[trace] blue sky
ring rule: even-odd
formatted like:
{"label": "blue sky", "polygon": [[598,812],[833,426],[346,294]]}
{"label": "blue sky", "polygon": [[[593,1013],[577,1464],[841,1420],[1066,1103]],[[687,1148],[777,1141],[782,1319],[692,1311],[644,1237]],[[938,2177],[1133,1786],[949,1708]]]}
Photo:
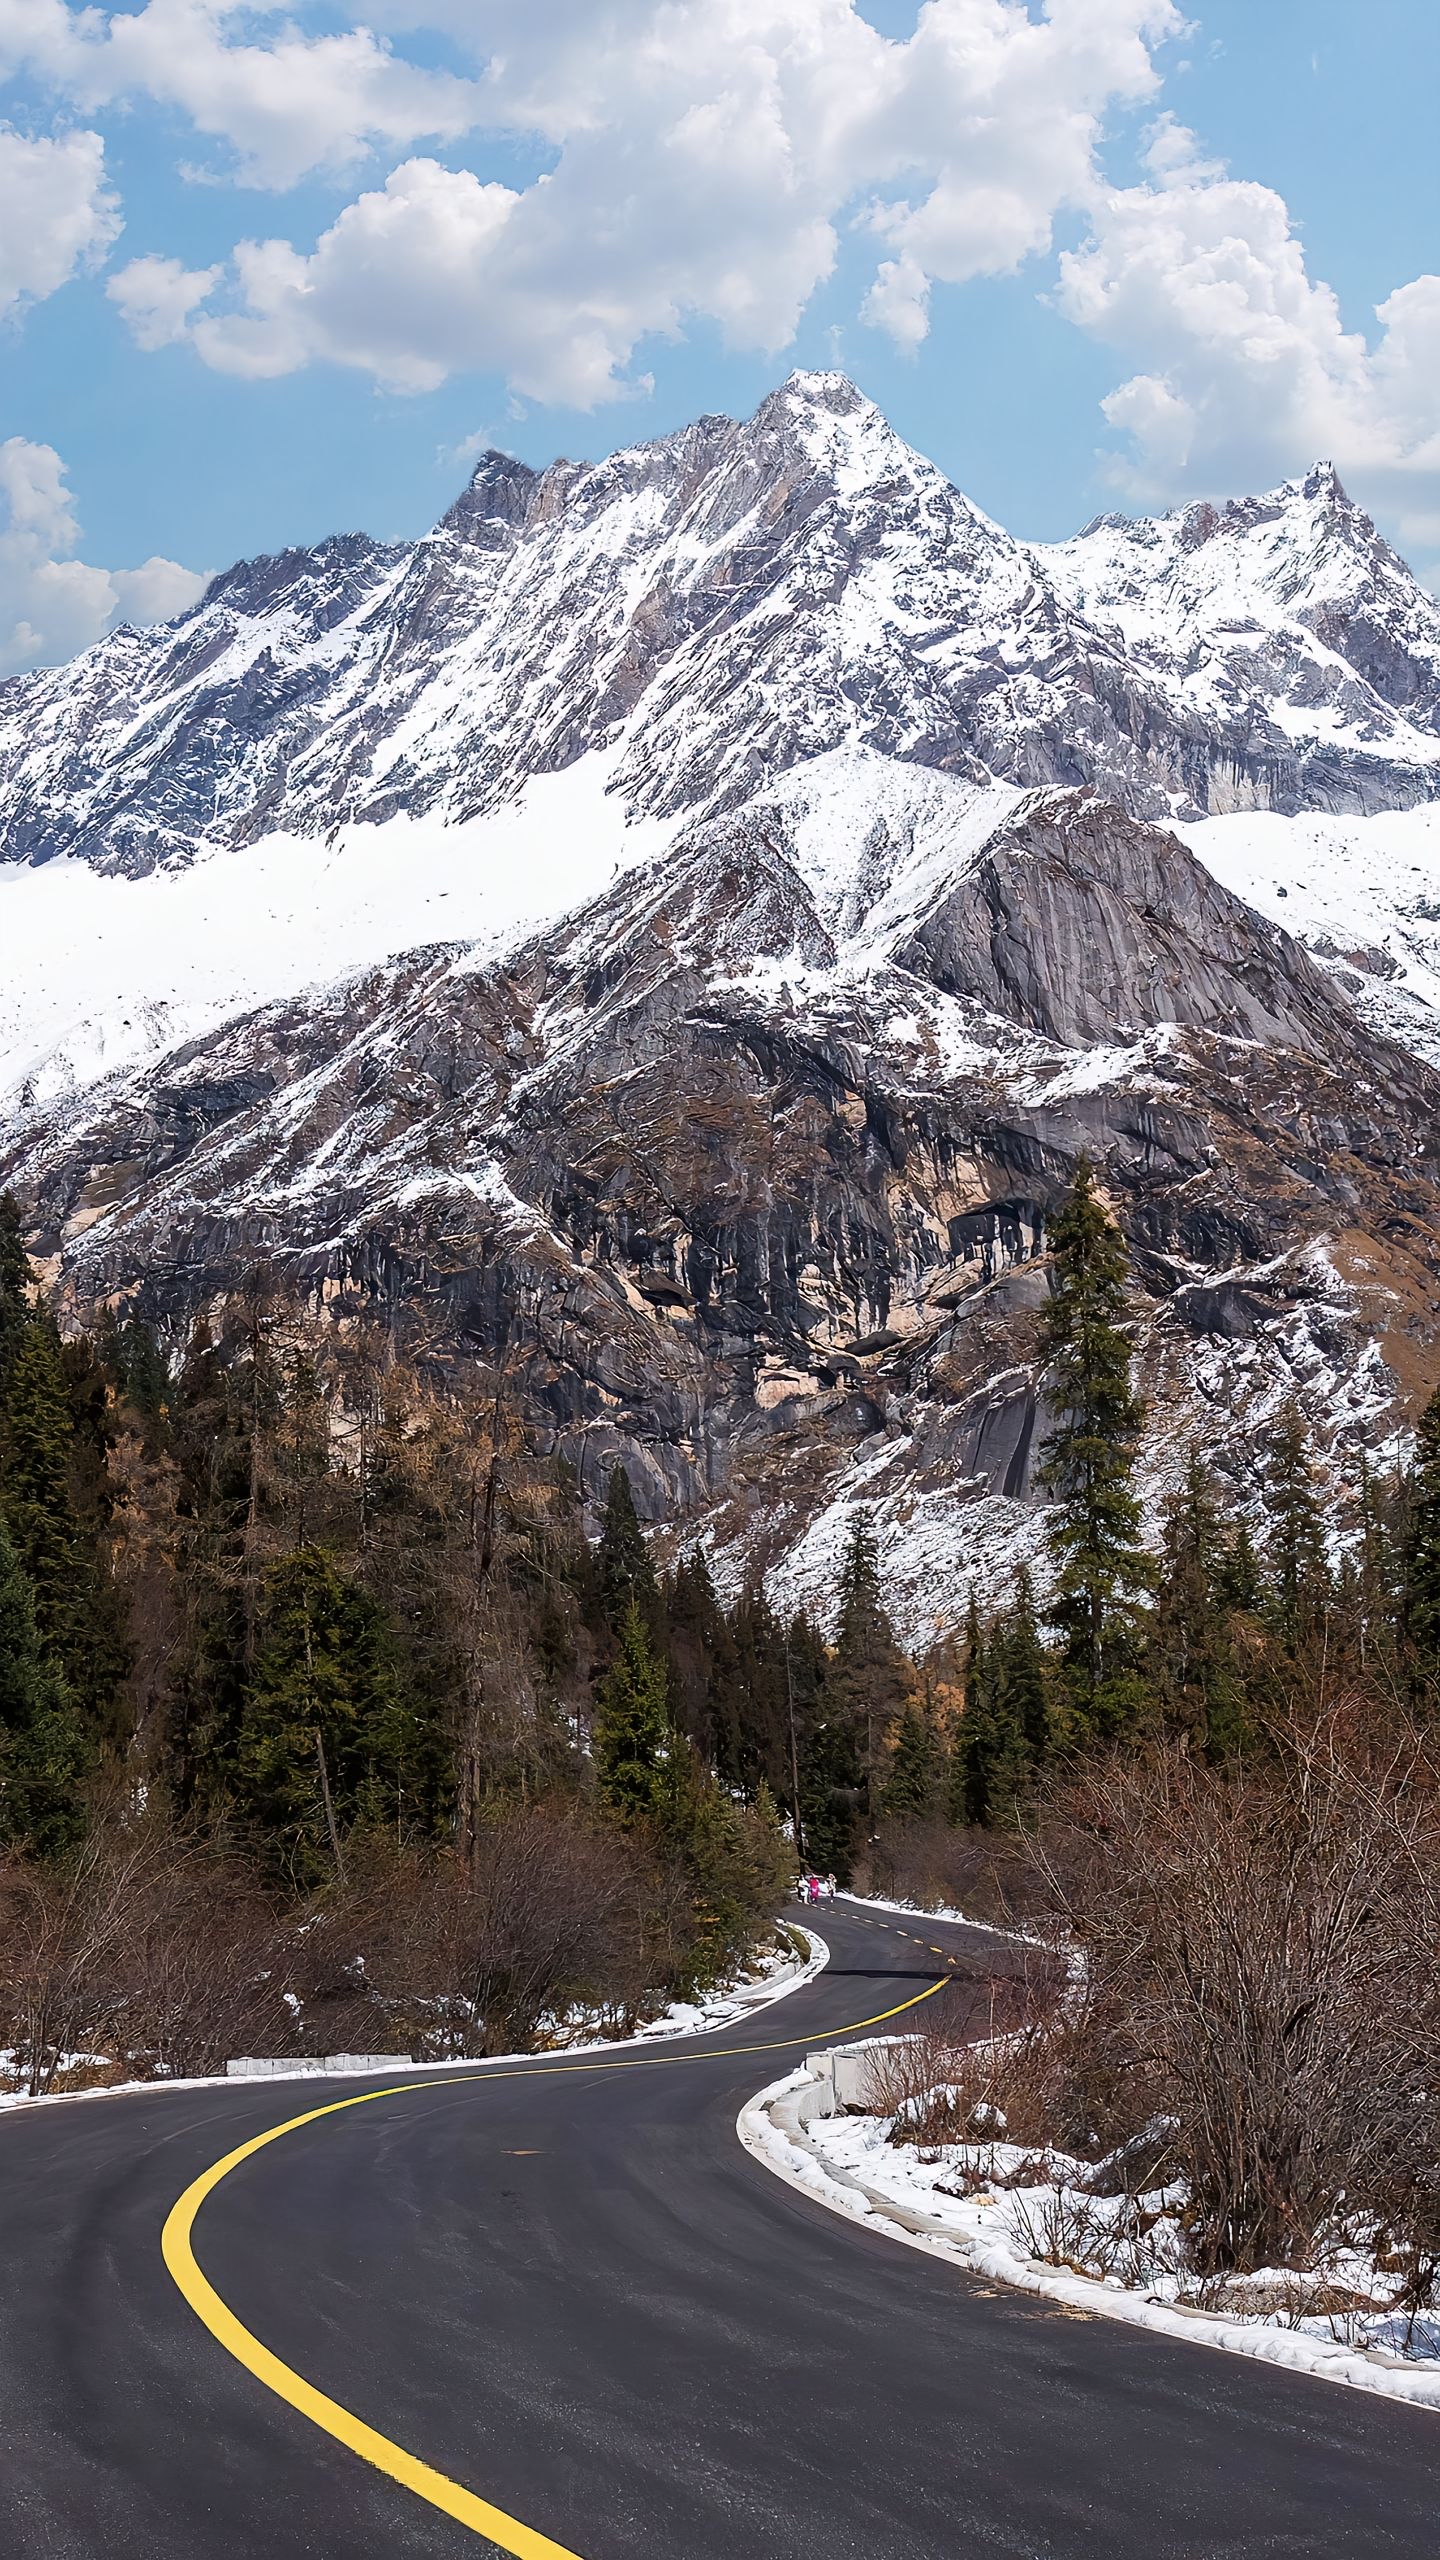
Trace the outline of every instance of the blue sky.
{"label": "blue sky", "polygon": [[147,0],[81,13],[63,0],[0,0],[0,327],[0,670],[65,655],[115,619],[172,611],[233,557],[356,525],[397,536],[433,521],[485,439],[534,459],[607,450],[710,408],[744,412],[793,364],[841,364],[983,506],[1020,534],[1057,537],[1108,505],[1144,508],[1266,484],[1326,453],[1427,574],[1440,551],[1440,192],[1433,127],[1440,82],[1440,11],[1431,0],[1131,0],[603,0],[382,0],[376,9]]}

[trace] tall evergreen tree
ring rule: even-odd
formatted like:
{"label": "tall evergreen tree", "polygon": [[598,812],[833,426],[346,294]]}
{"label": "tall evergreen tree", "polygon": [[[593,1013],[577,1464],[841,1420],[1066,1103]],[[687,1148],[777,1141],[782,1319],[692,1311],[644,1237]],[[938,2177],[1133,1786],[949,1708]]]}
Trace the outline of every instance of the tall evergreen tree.
{"label": "tall evergreen tree", "polygon": [[1415,1459],[1409,1489],[1409,1512],[1404,1551],[1403,1600],[1405,1628],[1422,1683],[1440,1695],[1440,1392],[1438,1388],[1425,1408],[1417,1425]]}
{"label": "tall evergreen tree", "polygon": [[1321,1513],[1315,1487],[1307,1430],[1298,1408],[1292,1404],[1282,1414],[1264,1491],[1269,1524],[1266,1552],[1269,1571],[1271,1614],[1276,1634],[1286,1651],[1293,1653],[1317,1627],[1330,1598],[1330,1578]]}
{"label": "tall evergreen tree", "polygon": [[1049,1667],[1039,1628],[1029,1567],[1021,1566],[1017,1579],[1016,1600],[1001,1629],[1002,1675],[1008,1709],[1018,1729],[1028,1770],[1036,1771],[1048,1756],[1053,1741]]}
{"label": "tall evergreen tree", "polygon": [[601,1801],[624,1822],[659,1815],[664,1798],[670,1741],[664,1666],[654,1647],[639,1601],[632,1595],[621,1627],[618,1653],[600,1686],[591,1743]]}
{"label": "tall evergreen tree", "polygon": [[912,1699],[904,1708],[892,1760],[880,1803],[886,1818],[903,1822],[925,1821],[940,1813],[945,1781],[945,1752],[927,1704]]}
{"label": "tall evergreen tree", "polygon": [[1216,1596],[1221,1606],[1232,1616],[1256,1617],[1263,1611],[1266,1599],[1264,1572],[1248,1523],[1242,1518],[1223,1548],[1216,1569]]}
{"label": "tall evergreen tree", "polygon": [[33,1274],[25,1247],[19,1207],[12,1193],[0,1195],[0,1396],[3,1396],[10,1372],[30,1321]]}
{"label": "tall evergreen tree", "polygon": [[1021,1719],[1019,1691],[1012,1686],[1010,1646],[1013,1630],[1002,1623],[973,1638],[967,1656],[964,1709],[957,1746],[958,1767],[955,1792],[961,1817],[969,1824],[994,1828],[1010,1822],[1030,1772],[1031,1759]]}
{"label": "tall evergreen tree", "polygon": [[850,1878],[859,1800],[859,1770],[847,1721],[829,1712],[828,1696],[832,1667],[823,1636],[804,1612],[798,1612],[784,1630],[772,1688],[764,1693],[774,1712],[775,1753],[783,1768],[783,1780],[774,1790],[794,1818],[797,1850],[807,1864]]}
{"label": "tall evergreen tree", "polygon": [[[740,1777],[747,1793],[757,1794],[762,1783],[776,1803],[793,1819],[800,1744],[809,1721],[803,1701],[817,1694],[824,1650],[811,1638],[815,1660],[807,1653],[798,1670],[789,1633],[759,1588],[742,1593],[729,1615],[728,1628],[733,1655]],[[791,1750],[792,1710],[796,1749]]]}
{"label": "tall evergreen tree", "polygon": [[1079,1733],[1104,1737],[1134,1724],[1143,1697],[1138,1672],[1144,1597],[1153,1583],[1153,1568],[1140,1539],[1140,1507],[1132,1479],[1145,1408],[1132,1387],[1125,1254],[1122,1240],[1099,1195],[1089,1159],[1081,1158],[1070,1197],[1052,1229],[1053,1282],[1042,1335],[1049,1397],[1056,1416],[1038,1479],[1053,1502],[1049,1540],[1056,1567],[1055,1595],[1048,1615],[1057,1632],[1069,1709]]}
{"label": "tall evergreen tree", "polygon": [[83,1564],[80,1522],[71,1490],[72,1420],[58,1333],[49,1317],[42,1314],[26,1325],[14,1354],[5,1400],[3,1498],[5,1518],[18,1558],[32,1590],[41,1638],[62,1659],[72,1633],[77,1587]]}
{"label": "tall evergreen tree", "polygon": [[1208,1469],[1197,1452],[1189,1458],[1185,1479],[1168,1507],[1163,1526],[1158,1599],[1149,1632],[1148,1657],[1152,1685],[1163,1721],[1173,1731],[1187,1735],[1213,1756],[1226,1756],[1242,1742],[1245,1722],[1242,1689],[1221,1582],[1226,1555],[1222,1518]]}
{"label": "tall evergreen tree", "polygon": [[632,1604],[638,1609],[653,1644],[661,1638],[663,1612],[659,1587],[634,1504],[629,1479],[618,1463],[612,1470],[597,1557],[597,1568],[601,1606],[607,1628],[619,1640]]}
{"label": "tall evergreen tree", "polygon": [[0,1523],[0,1839],[50,1857],[72,1846],[83,1829],[82,1785],[89,1757],[80,1724],[56,1663],[44,1650],[37,1626],[33,1595],[9,1535]]}
{"label": "tall evergreen tree", "polygon": [[947,1782],[947,1815],[954,1826],[963,1827],[976,1818],[971,1809],[978,1791],[974,1774],[976,1747],[972,1717],[983,1717],[988,1679],[985,1632],[973,1583],[969,1591],[964,1639],[962,1683],[962,1708],[958,1733],[953,1736]]}
{"label": "tall evergreen tree", "polygon": [[885,1606],[876,1540],[867,1512],[856,1512],[841,1567],[837,1634],[827,1686],[827,1715],[849,1723],[861,1772],[866,1820],[872,1832],[878,1812],[887,1738],[908,1694],[907,1668]]}
{"label": "tall evergreen tree", "polygon": [[801,1819],[805,1856],[810,1869],[823,1875],[832,1871],[843,1886],[851,1881],[865,1800],[864,1779],[852,1720],[822,1711],[802,1742],[800,1767]]}
{"label": "tall evergreen tree", "polygon": [[748,1748],[744,1727],[741,1670],[732,1629],[721,1606],[704,1552],[698,1547],[682,1559],[664,1600],[670,1674],[670,1695],[676,1723],[698,1751],[703,1763],[730,1785],[752,1785],[761,1772]]}
{"label": "tall evergreen tree", "polygon": [[172,1388],[169,1366],[156,1334],[137,1311],[131,1309],[122,1320],[114,1324],[104,1348],[120,1391],[152,1432],[168,1413]]}
{"label": "tall evergreen tree", "polygon": [[278,1559],[263,1575],[259,1645],[246,1696],[232,1782],[237,1811],[273,1843],[296,1882],[312,1882],[329,1870],[344,1873],[346,1835],[358,1822],[406,1820],[405,1785],[418,1757],[418,1735],[399,1695],[382,1614],[326,1549],[308,1545]]}
{"label": "tall evergreen tree", "polygon": [[1353,1561],[1357,1647],[1362,1659],[1377,1654],[1393,1654],[1404,1624],[1405,1540],[1406,1521],[1401,1483],[1396,1476],[1376,1477],[1367,1452],[1362,1449],[1357,1493],[1358,1541]]}

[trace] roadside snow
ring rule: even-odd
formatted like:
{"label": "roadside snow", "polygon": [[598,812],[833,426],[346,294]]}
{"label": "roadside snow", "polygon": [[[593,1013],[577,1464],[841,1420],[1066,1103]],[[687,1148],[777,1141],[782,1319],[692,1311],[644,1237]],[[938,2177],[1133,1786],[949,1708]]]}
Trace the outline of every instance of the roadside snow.
{"label": "roadside snow", "polygon": [[[997,2141],[924,2147],[889,2139],[896,2119],[870,2114],[821,2117],[818,2057],[762,2090],[740,2113],[736,2129],[744,2147],[782,2179],[832,2208],[926,2254],[1063,2306],[1440,2411],[1440,2329],[1434,2319],[1417,2321],[1407,2344],[1404,2318],[1382,2308],[1306,2309],[1304,2292],[1290,2271],[1271,2270],[1227,2285],[1224,2303],[1193,2306],[1177,2297],[1196,2286],[1180,2269],[1179,2191],[1167,2188],[1139,2198],[1080,2196],[1077,2183],[1093,2174],[1089,2165]],[[1327,2276],[1335,2294],[1372,2295],[1382,2281],[1362,2251],[1338,2254]],[[1098,2262],[1109,2271],[1090,2275],[1050,2261],[1069,2241],[1079,2265]]]}
{"label": "roadside snow", "polygon": [[[371,2079],[395,2075],[398,2084],[426,2076],[453,2077],[528,2062],[541,2062],[552,2056],[608,2055],[667,2040],[721,2029],[766,2009],[812,1981],[829,1964],[831,1952],[826,1942],[788,1917],[785,1926],[807,1941],[808,1952],[803,1962],[766,1950],[751,1974],[694,2002],[676,2002],[629,2038],[557,2042],[534,2053],[516,2053],[469,2061],[457,2058],[417,2063],[402,2056],[366,2059],[364,2067],[334,2070],[330,2076]],[[200,2077],[127,2081],[100,2088],[57,2092],[33,2099],[18,2091],[0,2092],[0,2112],[32,2112],[38,2108],[84,2103],[125,2095],[162,2094],[177,2090],[231,2089],[247,2084],[215,2074]],[[293,2077],[310,2080],[317,2076],[313,2062],[296,2060]],[[70,2060],[101,2065],[107,2057],[77,2056]]]}

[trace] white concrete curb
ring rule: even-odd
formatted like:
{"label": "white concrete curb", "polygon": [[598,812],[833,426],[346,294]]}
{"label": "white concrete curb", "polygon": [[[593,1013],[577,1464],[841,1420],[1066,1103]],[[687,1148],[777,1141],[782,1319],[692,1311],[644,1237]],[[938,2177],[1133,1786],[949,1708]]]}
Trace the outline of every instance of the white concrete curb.
{"label": "white concrete curb", "polygon": [[[181,2091],[235,2091],[290,2079],[312,2081],[317,2077],[393,2077],[397,2086],[428,2076],[470,2076],[520,2063],[577,2058],[631,2051],[669,2040],[712,2032],[765,2009],[812,1981],[829,1964],[831,1951],[824,1941],[787,1916],[783,1925],[807,1939],[809,1952],[804,1962],[783,1966],[759,1983],[715,1996],[714,2011],[697,2026],[691,2004],[676,2004],[685,2014],[664,2016],[634,2036],[551,2049],[547,2052],[415,2063],[400,2055],[387,2058],[329,2057],[330,2071],[303,2057],[273,2072],[232,2077],[219,2073],[183,2079],[143,2080],[29,2098],[18,2092],[0,2092],[0,2117],[20,2118],[39,2109],[85,2104],[126,2095],[156,2096]],[[343,2071],[336,2067],[342,2059],[349,2067]]]}
{"label": "white concrete curb", "polygon": [[851,2220],[864,2221],[890,2239],[974,2274],[1050,2300],[1067,2307],[1423,2408],[1440,2410],[1440,2379],[1380,2350],[1360,2351],[1293,2332],[1225,2321],[1213,2315],[1179,2309],[1092,2279],[1077,2277],[946,2227],[941,2218],[913,2211],[827,2162],[807,2131],[823,2086],[825,2056],[818,2055],[757,2094],[741,2111],[735,2129],[744,2148],[788,2185]]}

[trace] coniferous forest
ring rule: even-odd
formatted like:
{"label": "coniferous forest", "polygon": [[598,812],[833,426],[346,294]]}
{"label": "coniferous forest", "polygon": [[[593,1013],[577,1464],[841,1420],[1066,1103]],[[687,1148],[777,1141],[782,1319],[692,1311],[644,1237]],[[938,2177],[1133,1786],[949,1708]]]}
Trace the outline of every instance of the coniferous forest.
{"label": "coniferous forest", "polygon": [[1086,1165],[1050,1232],[1051,1288],[1035,1347],[1053,1425],[1041,1458],[1034,1562],[919,1661],[896,1638],[873,1524],[856,1512],[823,1628],[749,1590],[722,1596],[699,1548],[660,1573],[618,1466],[596,1521],[568,1470],[537,1455],[510,1403],[503,1367],[456,1379],[381,1327],[337,1329],[261,1281],[176,1349],[122,1312],[88,1332],[61,1329],[29,1267],[16,1205],[0,1210],[0,2024],[14,2082],[37,2092],[70,2075],[208,2072],[234,2053],[361,2050],[469,2055],[526,2045],[578,2012],[619,2033],[660,2002],[714,1985],[769,1933],[799,1863],[872,1891],[984,1909],[1062,1905],[1083,1934],[1080,1888],[1110,1908],[1122,1838],[1131,1887],[1163,1813],[1183,1857],[1187,1827],[1403,1799],[1407,1820],[1439,1799],[1428,1738],[1440,1671],[1440,1398],[1424,1414],[1410,1471],[1350,1483],[1337,1537],[1298,1409],[1276,1414],[1260,1519],[1232,1516],[1199,1449],[1189,1454],[1152,1536],[1136,1488],[1147,1420],[1132,1377],[1124,1248]]}

